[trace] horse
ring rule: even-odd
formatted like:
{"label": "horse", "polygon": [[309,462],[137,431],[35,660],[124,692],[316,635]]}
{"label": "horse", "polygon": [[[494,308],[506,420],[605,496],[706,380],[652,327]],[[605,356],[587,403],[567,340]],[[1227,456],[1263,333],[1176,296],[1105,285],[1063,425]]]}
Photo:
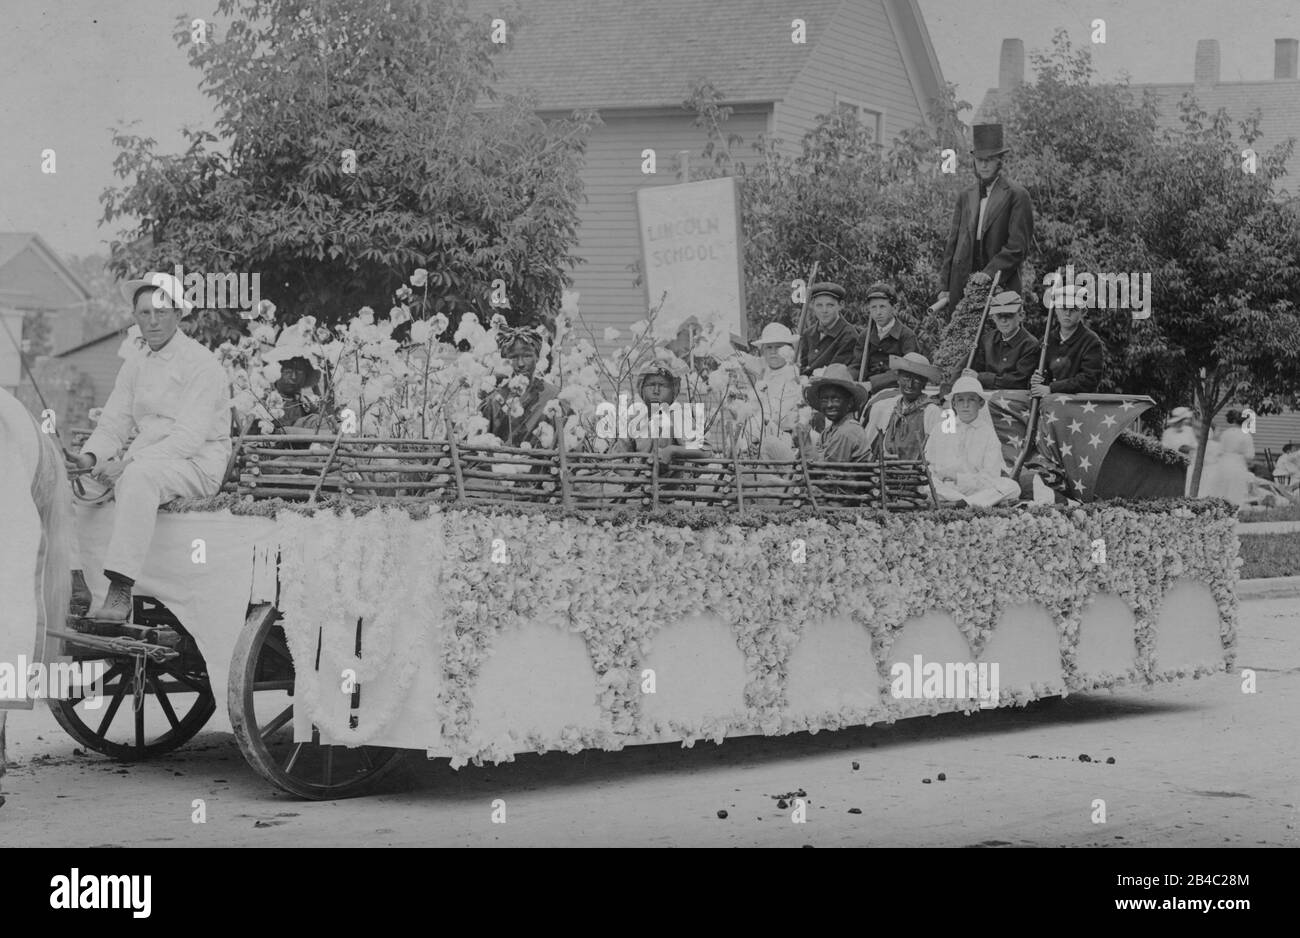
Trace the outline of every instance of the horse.
{"label": "horse", "polygon": [[[53,435],[44,432],[26,408],[7,391],[0,387],[0,533],[0,664],[14,669],[16,682],[26,682],[27,674],[17,671],[21,655],[31,663],[45,663],[49,628],[63,626],[70,602],[73,528],[72,497],[61,449]],[[35,703],[21,693],[10,699],[0,698],[0,777],[5,771],[5,720],[8,709],[30,709]]]}

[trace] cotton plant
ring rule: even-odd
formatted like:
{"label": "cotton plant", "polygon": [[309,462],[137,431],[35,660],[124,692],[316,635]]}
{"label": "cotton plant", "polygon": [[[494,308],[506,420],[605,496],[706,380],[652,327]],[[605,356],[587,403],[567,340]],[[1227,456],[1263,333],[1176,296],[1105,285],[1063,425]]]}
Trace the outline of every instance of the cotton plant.
{"label": "cotton plant", "polygon": [[[479,411],[484,397],[498,389],[509,398],[508,413],[521,417],[528,378],[514,375],[511,363],[499,354],[498,339],[507,322],[499,312],[484,321],[471,312],[462,316],[450,344],[438,340],[450,325],[443,314],[411,321],[411,304],[427,309],[430,272],[418,268],[397,292],[388,320],[378,320],[372,307],[363,307],[352,319],[329,330],[308,315],[285,329],[298,331],[292,342],[306,349],[320,364],[324,411],[337,417],[350,410],[357,434],[402,439],[444,440],[449,426],[466,445],[499,445]],[[605,327],[600,336],[608,343],[625,340],[612,354],[600,355],[595,334],[582,318],[576,293],[565,291],[553,335],[544,336],[535,374],[559,389],[558,398],[547,403],[545,417],[527,442],[531,448],[552,449],[557,443],[555,422],[562,421],[560,440],[567,449],[603,451],[610,443],[594,434],[598,406],[623,394],[636,401],[635,375],[647,362],[660,361],[682,380],[682,401],[704,402],[709,425],[738,427],[754,409],[753,380],[756,359],[732,351],[726,327],[705,317],[689,330],[682,329],[682,319],[660,316],[658,309],[629,327]],[[269,433],[283,415],[284,402],[274,390],[279,365],[263,358],[283,338],[274,325],[275,305],[265,299],[244,315],[249,334],[221,346],[216,354],[231,377],[235,410],[245,425],[251,421]],[[392,338],[394,326],[410,321],[408,342],[402,344]],[[423,307],[413,289],[424,293]]]}

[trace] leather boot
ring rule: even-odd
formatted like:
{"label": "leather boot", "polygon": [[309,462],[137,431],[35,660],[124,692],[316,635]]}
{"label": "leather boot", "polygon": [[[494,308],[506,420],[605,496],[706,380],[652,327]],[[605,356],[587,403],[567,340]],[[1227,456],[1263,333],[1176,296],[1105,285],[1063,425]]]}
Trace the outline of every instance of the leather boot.
{"label": "leather boot", "polygon": [[88,617],[94,620],[104,622],[118,622],[125,623],[130,620],[132,611],[132,588],[131,584],[115,579],[110,579],[108,592],[103,605]]}
{"label": "leather boot", "polygon": [[83,570],[72,570],[72,591],[69,606],[69,614],[78,618],[85,617],[89,610],[92,603],[92,595],[85,580]]}

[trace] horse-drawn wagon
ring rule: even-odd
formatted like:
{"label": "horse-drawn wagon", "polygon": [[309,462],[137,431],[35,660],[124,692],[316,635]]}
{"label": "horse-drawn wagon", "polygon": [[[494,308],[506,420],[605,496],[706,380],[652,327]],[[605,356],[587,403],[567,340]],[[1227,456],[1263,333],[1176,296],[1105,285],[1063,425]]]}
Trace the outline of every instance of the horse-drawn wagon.
{"label": "horse-drawn wagon", "polygon": [[[734,459],[699,460],[667,473],[645,456],[465,446],[456,442],[250,435],[239,440],[220,496],[163,507],[136,595],[133,623],[108,635],[61,629],[66,654],[106,662],[103,697],[50,701],[58,722],[81,744],[119,760],[146,759],[192,739],[222,703],[248,764],[273,784],[303,798],[357,795],[390,771],[407,749],[453,761],[509,760],[516,752],[581,749],[840,728],[923,714],[1013,705],[1071,692],[1212,673],[1230,665],[1235,643],[1236,540],[1231,513],[1219,503],[1155,500],[976,511],[937,508],[924,464],[890,460],[850,465]],[[81,509],[77,534],[91,590],[101,599],[107,584],[94,575],[112,526],[106,510]],[[973,676],[969,693],[931,692],[929,665]],[[976,665],[996,665],[992,695],[980,700],[972,684]],[[915,663],[919,673],[902,693],[897,676]]]}

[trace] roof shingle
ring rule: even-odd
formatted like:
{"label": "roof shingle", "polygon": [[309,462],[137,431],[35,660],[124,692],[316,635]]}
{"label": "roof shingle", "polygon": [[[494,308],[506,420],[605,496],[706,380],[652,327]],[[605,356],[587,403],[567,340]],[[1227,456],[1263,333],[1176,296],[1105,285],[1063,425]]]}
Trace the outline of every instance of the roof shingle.
{"label": "roof shingle", "polygon": [[[544,0],[526,8],[525,19],[512,23],[511,47],[499,55],[497,91],[514,95],[529,90],[537,94],[539,110],[679,106],[696,80],[707,77],[729,103],[780,101],[828,29],[834,14],[845,0],[806,0],[794,5],[785,0],[662,0],[646,3],[611,3],[606,0]],[[791,22],[796,16],[807,22],[806,44],[791,42]]]}

